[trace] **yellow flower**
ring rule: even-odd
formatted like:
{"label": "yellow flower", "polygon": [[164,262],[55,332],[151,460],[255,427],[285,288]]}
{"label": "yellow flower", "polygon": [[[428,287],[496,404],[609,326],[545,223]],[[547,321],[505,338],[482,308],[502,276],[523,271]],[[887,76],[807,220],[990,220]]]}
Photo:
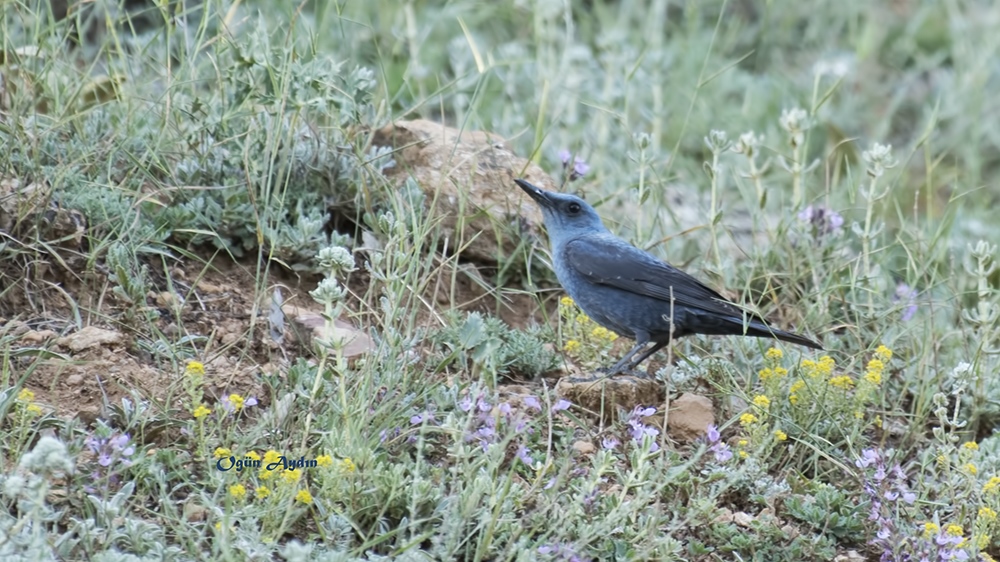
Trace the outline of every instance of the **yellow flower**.
{"label": "yellow flower", "polygon": [[301,503],[308,505],[313,502],[313,498],[308,490],[302,489],[295,495],[295,500]]}
{"label": "yellow flower", "polygon": [[[996,560],[986,552],[981,552],[989,545],[990,537],[986,535],[982,535],[980,538],[980,550],[979,555],[981,562],[996,562]],[[984,542],[984,538],[986,544],[981,544]]]}
{"label": "yellow flower", "polygon": [[875,418],[873,424],[874,422],[875,427],[882,428],[883,422],[883,421],[880,415],[877,415]]}
{"label": "yellow flower", "polygon": [[576,315],[575,321],[582,326],[587,324],[591,322],[591,319],[586,314],[582,312]]}
{"label": "yellow flower", "polygon": [[765,358],[769,360],[775,361],[779,360],[783,358],[783,352],[779,349],[774,347],[770,347],[765,353]]}
{"label": "yellow flower", "polygon": [[262,467],[258,474],[258,478],[261,480],[269,480],[273,475],[275,471],[269,470],[265,467]]}
{"label": "yellow flower", "polygon": [[580,349],[581,345],[579,341],[571,339],[567,341],[564,347],[564,350],[569,353],[574,353]]}
{"label": "yellow flower", "polygon": [[981,507],[978,512],[978,517],[984,520],[989,521],[994,521],[997,517],[997,512],[989,507]]}
{"label": "yellow flower", "polygon": [[229,401],[232,405],[235,411],[239,411],[243,407],[245,400],[241,395],[234,393],[229,395]]}
{"label": "yellow flower", "polygon": [[43,413],[42,409],[39,405],[32,403],[27,406],[26,409],[27,413],[34,415],[40,415]]}
{"label": "yellow flower", "polygon": [[228,487],[229,495],[235,499],[240,500],[244,499],[247,493],[246,488],[241,484],[235,484]]}
{"label": "yellow flower", "polygon": [[230,449],[222,447],[218,447],[213,453],[214,457],[218,459],[224,458],[232,456],[232,453]]}
{"label": "yellow flower", "polygon": [[884,345],[879,345],[875,351],[875,355],[883,362],[887,362],[893,357],[893,352],[889,348]]}
{"label": "yellow flower", "polygon": [[846,375],[841,375],[843,376],[834,377],[829,380],[829,384],[834,387],[844,390],[850,390],[854,386],[854,382],[850,377]]}
{"label": "yellow flower", "polygon": [[207,416],[211,414],[211,410],[204,405],[200,405],[191,413],[195,419],[199,419],[203,417]]}
{"label": "yellow flower", "polygon": [[195,361],[191,361],[187,363],[185,370],[185,374],[189,376],[196,377],[200,377],[204,376],[205,372],[204,365],[200,362]]}
{"label": "yellow flower", "polygon": [[740,450],[739,453],[739,455],[741,459],[745,459],[749,456],[748,452],[744,450]]}
{"label": "yellow flower", "polygon": [[740,439],[737,443],[738,447],[744,448],[748,446],[750,442],[746,439]]}
{"label": "yellow flower", "polygon": [[928,522],[924,524],[924,528],[923,537],[926,539],[930,539],[934,537],[940,530],[939,526],[932,522]]}
{"label": "yellow flower", "polygon": [[959,525],[951,524],[946,527],[946,534],[957,537],[963,536],[963,528]]}
{"label": "yellow flower", "polygon": [[332,466],[333,462],[331,455],[321,455],[316,457],[317,465],[324,468]]}
{"label": "yellow flower", "polygon": [[991,477],[983,487],[983,493],[996,493],[1000,487],[1000,477],[995,476]]}
{"label": "yellow flower", "polygon": [[26,388],[22,388],[17,396],[17,400],[23,402],[31,402],[34,400],[35,396],[34,392]]}
{"label": "yellow flower", "polygon": [[269,450],[265,452],[263,459],[263,465],[272,464],[279,461],[281,457],[281,454],[274,450]]}
{"label": "yellow flower", "polygon": [[783,431],[779,429],[778,429],[774,431],[774,433],[775,438],[779,441],[786,441],[788,437],[786,433]]}
{"label": "yellow flower", "polygon": [[789,371],[785,368],[781,367],[775,367],[773,370],[775,376],[780,377],[778,378],[783,377],[787,375]]}
{"label": "yellow flower", "polygon": [[255,461],[257,461],[261,460],[261,458],[259,454],[254,451],[251,450],[245,454],[245,457]]}
{"label": "yellow flower", "polygon": [[591,336],[600,339],[605,339],[607,334],[609,333],[609,330],[601,326],[596,326],[591,332]]}
{"label": "yellow flower", "polygon": [[765,382],[772,378],[775,374],[771,368],[764,368],[758,372],[759,378],[760,376],[761,381]]}
{"label": "yellow flower", "polygon": [[962,447],[965,449],[975,451],[979,450],[979,444],[973,441],[969,441],[964,443],[963,443]]}
{"label": "yellow flower", "polygon": [[789,391],[792,395],[796,393],[803,389],[806,385],[805,381],[800,379],[793,383],[789,389]]}
{"label": "yellow flower", "polygon": [[356,465],[350,457],[347,457],[340,461],[340,466],[341,470],[345,472],[352,473],[356,471]]}
{"label": "yellow flower", "polygon": [[262,485],[255,489],[255,496],[259,499],[263,499],[269,496],[271,492],[267,487]]}
{"label": "yellow flower", "polygon": [[874,358],[868,362],[867,367],[867,371],[876,371],[880,373],[884,370],[884,363],[880,359]]}
{"label": "yellow flower", "polygon": [[566,307],[574,306],[574,302],[572,298],[568,296],[563,296],[560,300],[560,304]]}
{"label": "yellow flower", "polygon": [[968,474],[972,475],[976,475],[978,471],[976,465],[972,463],[966,463],[963,468]]}
{"label": "yellow flower", "polygon": [[832,371],[835,366],[835,360],[829,356],[822,356],[819,360],[816,366],[818,371],[823,375],[829,375]]}
{"label": "yellow flower", "polygon": [[753,398],[753,404],[758,407],[764,410],[768,409],[770,405],[770,399],[765,395],[758,395]]}
{"label": "yellow flower", "polygon": [[740,416],[740,424],[745,427],[753,424],[758,421],[758,417],[753,414],[748,412]]}
{"label": "yellow flower", "polygon": [[281,476],[283,481],[290,484],[298,481],[301,475],[301,471],[288,469],[286,469],[281,472]]}

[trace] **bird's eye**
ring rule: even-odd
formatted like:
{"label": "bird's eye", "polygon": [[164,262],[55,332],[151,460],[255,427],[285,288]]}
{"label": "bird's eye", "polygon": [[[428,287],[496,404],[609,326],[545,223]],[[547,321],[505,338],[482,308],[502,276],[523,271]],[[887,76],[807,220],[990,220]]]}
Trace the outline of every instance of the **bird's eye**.
{"label": "bird's eye", "polygon": [[574,202],[569,204],[567,208],[569,212],[575,214],[580,212],[581,208],[580,204]]}

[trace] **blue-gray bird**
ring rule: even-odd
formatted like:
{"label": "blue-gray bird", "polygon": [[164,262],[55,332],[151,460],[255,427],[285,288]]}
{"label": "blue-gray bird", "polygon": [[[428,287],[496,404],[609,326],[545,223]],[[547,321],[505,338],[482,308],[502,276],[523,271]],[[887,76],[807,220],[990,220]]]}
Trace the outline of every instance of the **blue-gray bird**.
{"label": "blue-gray bird", "polygon": [[[514,182],[540,205],[551,246],[553,266],[559,282],[584,312],[598,324],[618,334],[635,340],[637,344],[606,373],[610,375],[631,370],[674,339],[692,334],[733,335],[773,338],[821,350],[821,345],[805,337],[771,327],[760,316],[744,311],[698,280],[617,237],[605,227],[596,211],[582,199],[573,195],[544,191],[521,178]],[[652,346],[636,359],[631,359],[651,342]]]}

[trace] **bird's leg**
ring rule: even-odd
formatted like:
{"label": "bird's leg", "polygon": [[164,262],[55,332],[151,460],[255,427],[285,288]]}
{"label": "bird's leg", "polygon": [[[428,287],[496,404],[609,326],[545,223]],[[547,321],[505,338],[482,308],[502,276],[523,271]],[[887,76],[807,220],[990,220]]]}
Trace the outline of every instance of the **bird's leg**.
{"label": "bird's leg", "polygon": [[641,341],[637,341],[636,345],[627,353],[613,366],[606,372],[606,376],[611,376],[625,371],[624,367],[631,364],[629,362],[632,357],[648,344],[648,340],[643,340]]}
{"label": "bird's leg", "polygon": [[653,346],[645,352],[637,359],[633,361],[629,364],[628,369],[629,370],[635,369],[640,364],[669,343],[669,340],[662,342],[658,342]]}

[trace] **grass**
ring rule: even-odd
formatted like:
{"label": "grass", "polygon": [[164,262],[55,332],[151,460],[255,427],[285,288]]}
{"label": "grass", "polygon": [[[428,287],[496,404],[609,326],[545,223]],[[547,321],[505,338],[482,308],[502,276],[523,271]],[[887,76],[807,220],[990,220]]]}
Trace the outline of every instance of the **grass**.
{"label": "grass", "polygon": [[[92,420],[45,400],[65,381],[42,377],[66,350],[26,340],[16,321],[0,326],[0,554],[6,560],[382,559],[541,560],[830,560],[853,549],[868,559],[990,559],[1000,553],[996,515],[1000,511],[998,345],[997,201],[996,70],[1000,8],[981,2],[903,3],[589,1],[490,3],[466,2],[260,2],[79,3],[62,18],[57,3],[13,1],[0,5],[0,317],[34,325],[56,318],[66,333],[94,324],[126,334],[126,353],[157,370],[167,391],[152,394],[139,385],[104,403]],[[393,120],[415,118],[494,132],[593,203],[614,231],[748,303],[776,322],[819,336],[828,356],[741,338],[687,338],[674,346],[670,393],[693,392],[712,398],[718,427],[695,443],[675,443],[664,433],[656,403],[604,420],[558,397],[542,374],[568,362],[586,370],[607,363],[621,350],[558,297],[542,243],[532,240],[477,274],[486,297],[464,307],[454,298],[462,256],[444,252],[443,219],[416,184],[397,190],[383,176],[395,163],[391,149],[371,145],[372,132]],[[329,318],[344,317],[369,332],[374,346],[361,358],[348,357],[340,340],[320,341],[313,349],[261,344],[259,334],[275,329],[275,287],[294,274]],[[199,328],[189,312],[201,281],[230,266],[252,274],[245,333],[229,341]],[[212,364],[221,357],[254,363],[255,378],[215,384]],[[316,462],[298,470],[265,468],[281,456]],[[563,165],[563,149],[590,166],[580,179]],[[427,298],[441,278],[451,299]],[[503,324],[500,314],[517,315],[528,327]],[[229,458],[253,461],[243,470],[230,469]],[[186,306],[155,299],[167,291]]]}

